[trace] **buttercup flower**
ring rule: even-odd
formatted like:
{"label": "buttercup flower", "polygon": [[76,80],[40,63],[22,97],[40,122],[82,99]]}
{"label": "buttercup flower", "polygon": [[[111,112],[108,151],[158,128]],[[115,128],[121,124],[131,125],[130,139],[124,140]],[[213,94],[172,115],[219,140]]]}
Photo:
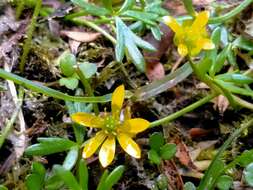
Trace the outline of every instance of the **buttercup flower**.
{"label": "buttercup flower", "polygon": [[206,26],[209,18],[209,12],[207,11],[203,11],[199,13],[196,13],[196,18],[193,20],[184,20],[181,26],[174,18],[169,16],[165,16],[164,19],[165,24],[169,26],[175,33],[174,40],[175,45],[178,47],[178,52],[181,56],[185,56],[187,55],[191,56],[195,56],[200,53],[201,49],[208,50],[213,49],[215,46],[212,42],[208,37],[208,34],[206,30]]}
{"label": "buttercup flower", "polygon": [[125,116],[123,122],[120,118],[120,115],[124,99],[125,94],[125,90],[123,84],[115,89],[112,95],[111,110],[111,114],[107,114],[103,117],[95,116],[91,114],[80,112],[70,115],[73,121],[82,125],[92,128],[98,128],[100,129],[93,138],[90,139],[85,143],[82,155],[84,159],[92,156],[101,145],[99,153],[99,161],[103,167],[107,167],[113,160],[115,155],[116,143],[116,138],[123,149],[123,150],[133,157],[137,158],[141,158],[141,151],[138,145],[133,141],[132,137],[148,128],[150,124],[147,120],[141,118],[137,118],[131,119],[128,111],[125,112]]}

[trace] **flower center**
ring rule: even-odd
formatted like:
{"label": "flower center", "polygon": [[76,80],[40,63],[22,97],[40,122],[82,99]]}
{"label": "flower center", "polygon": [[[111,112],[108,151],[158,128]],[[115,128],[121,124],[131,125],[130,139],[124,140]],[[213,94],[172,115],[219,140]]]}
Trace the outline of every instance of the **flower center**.
{"label": "flower center", "polygon": [[105,119],[104,127],[105,131],[107,134],[111,134],[116,135],[116,129],[119,124],[119,121],[115,119],[111,116],[107,116]]}

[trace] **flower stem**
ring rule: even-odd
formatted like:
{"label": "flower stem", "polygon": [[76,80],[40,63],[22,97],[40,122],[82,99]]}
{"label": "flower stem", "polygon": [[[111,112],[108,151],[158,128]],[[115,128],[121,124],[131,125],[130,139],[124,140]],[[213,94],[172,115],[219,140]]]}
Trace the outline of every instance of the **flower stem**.
{"label": "flower stem", "polygon": [[191,111],[195,109],[208,102],[217,96],[216,92],[208,95],[203,98],[192,104],[166,117],[155,121],[150,124],[150,127],[155,127],[160,125],[171,121]]}
{"label": "flower stem", "polygon": [[238,5],[240,6],[238,6],[231,11],[221,16],[210,18],[208,22],[210,24],[215,24],[224,22],[230,19],[238,14],[244,9],[248,6],[253,2],[253,0],[244,0],[243,2]]}
{"label": "flower stem", "polygon": [[[80,66],[77,66],[76,71],[76,72],[78,75],[85,89],[85,90],[89,96],[95,97],[94,96],[94,94],[92,89],[87,78],[85,78],[85,77],[79,67]],[[94,111],[97,116],[99,113],[98,105],[95,103],[94,102],[93,107]]]}
{"label": "flower stem", "polygon": [[36,22],[36,20],[39,14],[42,2],[42,0],[38,0],[35,7],[34,11],[29,28],[27,34],[27,40],[26,38],[25,43],[23,49],[23,53],[21,57],[19,68],[22,74],[24,71],[24,69],[26,61],[27,56],[30,50],[31,41],[32,41],[33,32],[35,28]]}

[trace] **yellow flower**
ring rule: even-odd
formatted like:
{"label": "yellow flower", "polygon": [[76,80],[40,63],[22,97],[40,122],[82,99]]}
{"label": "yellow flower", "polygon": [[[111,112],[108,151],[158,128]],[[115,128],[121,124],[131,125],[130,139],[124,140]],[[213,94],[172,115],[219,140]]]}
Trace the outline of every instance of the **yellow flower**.
{"label": "yellow flower", "polygon": [[167,25],[175,32],[174,41],[178,48],[178,52],[181,56],[185,56],[187,55],[191,56],[195,56],[200,53],[201,49],[208,50],[213,49],[215,46],[212,41],[208,38],[208,34],[206,30],[206,26],[208,22],[209,16],[209,12],[207,11],[203,11],[199,13],[196,13],[196,16],[195,20],[184,20],[181,26],[173,17],[167,16],[164,17],[164,21],[166,25]]}
{"label": "yellow flower", "polygon": [[126,109],[125,116],[123,122],[120,118],[121,111],[123,104],[125,94],[125,90],[123,84],[115,89],[112,95],[111,110],[111,114],[107,114],[103,117],[95,116],[91,114],[80,112],[70,115],[73,121],[82,125],[92,128],[97,128],[102,129],[97,132],[95,136],[87,141],[84,146],[83,152],[82,154],[83,158],[88,158],[92,156],[101,145],[99,153],[99,160],[102,166],[106,167],[113,161],[115,153],[116,145],[116,138],[124,151],[133,157],[137,158],[141,158],[141,151],[138,145],[133,141],[132,137],[148,128],[150,124],[148,121],[141,118],[137,118],[131,119],[129,114],[129,110]]}

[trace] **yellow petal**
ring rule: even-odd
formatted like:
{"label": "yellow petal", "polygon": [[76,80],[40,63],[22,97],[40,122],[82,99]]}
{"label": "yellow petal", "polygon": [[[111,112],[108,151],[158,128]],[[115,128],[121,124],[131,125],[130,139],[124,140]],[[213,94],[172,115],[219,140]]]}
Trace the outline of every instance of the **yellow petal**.
{"label": "yellow petal", "polygon": [[183,44],[179,44],[178,47],[178,53],[183,57],[187,55],[188,54],[188,50],[187,46]]}
{"label": "yellow petal", "polygon": [[112,115],[117,118],[119,118],[120,113],[123,103],[125,95],[125,90],[124,85],[121,85],[115,89],[112,95],[112,100],[111,104],[112,110]]}
{"label": "yellow petal", "polygon": [[102,146],[99,152],[99,160],[102,166],[105,167],[106,167],[113,161],[115,153],[115,149],[116,145],[115,141],[115,137],[111,136],[109,136],[105,141]]}
{"label": "yellow petal", "polygon": [[104,122],[104,120],[102,118],[95,116],[94,115],[82,112],[79,112],[72,114],[71,117],[72,120],[77,123],[88,127],[97,128],[101,128]]}
{"label": "yellow petal", "polygon": [[164,16],[163,19],[164,23],[170,27],[171,29],[172,30],[176,33],[180,33],[182,29],[182,28],[174,18],[170,16]]}
{"label": "yellow petal", "polygon": [[88,140],[88,141],[84,146],[83,152],[82,155],[83,158],[88,158],[94,154],[98,148],[104,141],[107,136],[103,131],[100,131],[96,133],[95,137],[92,138]]}
{"label": "yellow petal", "polygon": [[138,158],[142,157],[141,156],[141,151],[138,145],[139,144],[137,144],[133,141],[131,137],[124,133],[119,133],[117,137],[117,138],[119,142],[119,143],[124,150],[126,152],[133,157]]}
{"label": "yellow petal", "polygon": [[216,48],[215,47],[214,43],[209,39],[205,38],[206,39],[202,39],[203,47],[203,49],[208,50]]}
{"label": "yellow petal", "polygon": [[205,27],[206,23],[207,24],[209,17],[209,12],[207,11],[203,11],[199,13],[198,12],[197,16],[192,25],[192,29],[194,30],[198,30],[198,32],[201,28]]}
{"label": "yellow petal", "polygon": [[124,111],[124,120],[127,120],[131,119],[131,107],[129,106],[127,106]]}
{"label": "yellow petal", "polygon": [[139,133],[145,130],[149,127],[150,124],[151,123],[146,120],[141,118],[136,118],[132,119],[125,121],[124,126],[127,130],[127,132],[135,134]]}

